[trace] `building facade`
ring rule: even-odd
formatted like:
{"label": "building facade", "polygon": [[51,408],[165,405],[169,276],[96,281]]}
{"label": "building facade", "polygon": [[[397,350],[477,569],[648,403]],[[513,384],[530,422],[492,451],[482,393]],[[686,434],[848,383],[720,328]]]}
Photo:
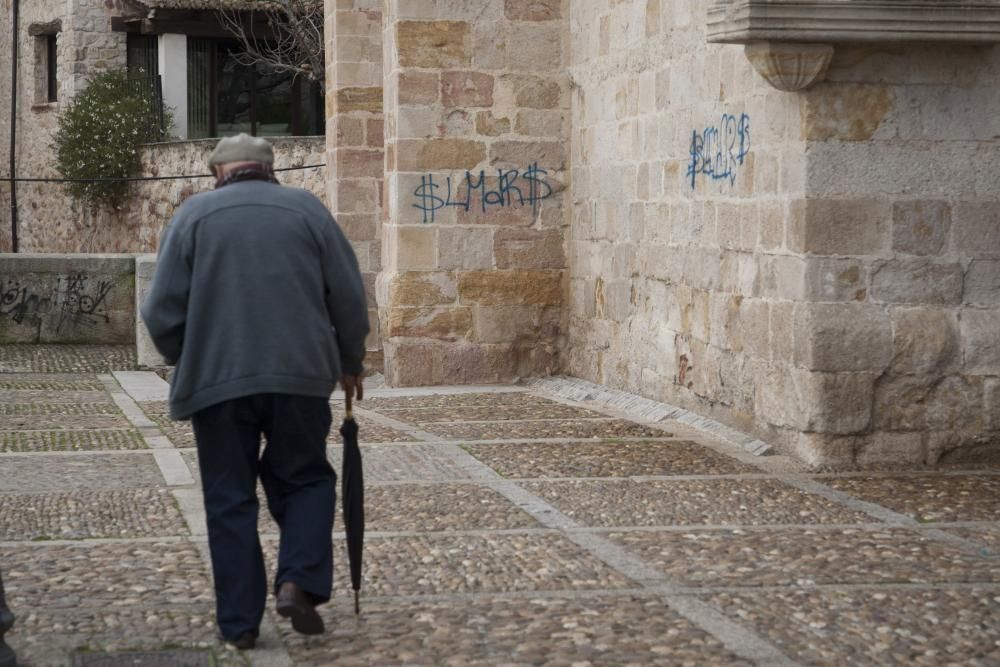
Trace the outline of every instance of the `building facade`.
{"label": "building facade", "polygon": [[[891,3],[737,0],[701,3],[660,0],[542,0],[389,2],[328,0],[329,122],[331,197],[342,213],[357,207],[366,234],[383,245],[378,290],[387,377],[396,384],[498,381],[561,372],[692,409],[749,432],[815,464],[934,463],[995,455],[1000,441],[1000,190],[989,166],[1000,158],[996,117],[998,3]],[[376,148],[358,149],[358,126],[380,122],[385,128],[384,171]],[[373,197],[378,186],[385,192],[380,211]]]}
{"label": "building facade", "polygon": [[[563,373],[684,407],[755,435],[815,465],[959,462],[997,455],[1000,443],[1000,187],[991,168],[999,159],[1000,2],[843,2],[743,0],[326,0],[326,148],[279,151],[298,164],[326,157],[325,198],[354,244],[372,296],[373,350],[384,350],[386,378],[393,385],[492,382]],[[185,73],[164,83],[165,98],[184,101],[177,132],[218,134],[254,120],[223,112],[217,95],[228,87],[223,46],[206,47],[186,12],[203,10],[208,0],[120,1],[22,1],[21,70],[19,124],[39,130],[18,143],[19,162],[46,175],[44,131],[54,123],[54,109],[96,68],[121,65],[156,42],[159,73]],[[114,221],[92,221],[36,186],[18,186],[25,243],[38,250],[149,250],[174,205],[202,185],[161,184]],[[204,144],[186,149],[146,148],[145,172],[195,168]],[[58,59],[56,95],[45,77],[50,52]],[[199,79],[197,63],[214,59],[213,78]],[[11,51],[10,30],[0,30],[0,52]],[[10,67],[0,67],[0,86],[10,87]],[[57,18],[63,22],[54,44],[48,37]]]}

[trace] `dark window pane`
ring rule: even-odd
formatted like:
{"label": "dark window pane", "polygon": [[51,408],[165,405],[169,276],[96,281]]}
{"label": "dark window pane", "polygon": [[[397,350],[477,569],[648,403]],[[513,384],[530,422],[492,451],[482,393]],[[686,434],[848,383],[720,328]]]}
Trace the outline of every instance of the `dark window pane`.
{"label": "dark window pane", "polygon": [[49,35],[46,37],[47,59],[47,98],[49,102],[55,102],[58,98],[58,73],[57,50],[57,35]]}
{"label": "dark window pane", "polygon": [[159,74],[158,63],[158,37],[154,35],[142,35],[135,33],[127,33],[127,66],[131,74],[137,74],[143,76],[155,76]]}
{"label": "dark window pane", "polygon": [[192,139],[208,138],[215,135],[213,107],[213,92],[211,82],[213,70],[212,66],[216,46],[214,40],[188,38],[188,136]]}
{"label": "dark window pane", "polygon": [[291,120],[292,116],[292,93],[295,81],[292,73],[276,71],[273,67],[259,62],[256,67],[256,136],[288,136],[292,134]]}
{"label": "dark window pane", "polygon": [[221,137],[232,136],[242,132],[253,134],[253,87],[254,73],[253,68],[242,65],[235,60],[234,47],[226,45],[219,49],[217,69],[217,135]]}

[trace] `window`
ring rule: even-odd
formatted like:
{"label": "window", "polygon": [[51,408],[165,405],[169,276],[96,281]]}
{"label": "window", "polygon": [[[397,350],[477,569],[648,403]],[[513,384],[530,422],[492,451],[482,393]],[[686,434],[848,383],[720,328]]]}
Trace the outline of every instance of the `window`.
{"label": "window", "polygon": [[47,102],[55,102],[58,100],[58,72],[57,49],[57,35],[51,34],[43,37],[46,43],[46,70]]}
{"label": "window", "polygon": [[143,35],[136,33],[127,33],[127,67],[131,76],[146,77],[154,77],[159,75],[158,48],[158,37],[154,35]]}
{"label": "window", "polygon": [[188,38],[188,134],[190,139],[231,136],[241,132],[262,137],[320,135],[324,134],[323,100],[318,84],[276,69],[264,63],[246,65],[239,63],[240,47],[238,42],[227,40]]}

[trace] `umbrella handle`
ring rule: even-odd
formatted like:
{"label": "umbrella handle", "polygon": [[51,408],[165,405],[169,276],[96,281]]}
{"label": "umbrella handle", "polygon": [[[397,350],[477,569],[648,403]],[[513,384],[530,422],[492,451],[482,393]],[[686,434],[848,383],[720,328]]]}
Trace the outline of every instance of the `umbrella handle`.
{"label": "umbrella handle", "polygon": [[345,415],[347,419],[353,419],[352,404],[352,397],[349,395],[345,395]]}

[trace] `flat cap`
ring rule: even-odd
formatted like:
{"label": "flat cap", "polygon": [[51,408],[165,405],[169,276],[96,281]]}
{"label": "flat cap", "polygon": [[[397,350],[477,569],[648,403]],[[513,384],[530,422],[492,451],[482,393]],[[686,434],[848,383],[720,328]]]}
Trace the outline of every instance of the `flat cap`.
{"label": "flat cap", "polygon": [[221,139],[211,154],[208,164],[210,168],[220,164],[239,162],[252,162],[264,164],[273,164],[274,159],[273,150],[271,144],[262,138],[252,137],[244,133]]}

